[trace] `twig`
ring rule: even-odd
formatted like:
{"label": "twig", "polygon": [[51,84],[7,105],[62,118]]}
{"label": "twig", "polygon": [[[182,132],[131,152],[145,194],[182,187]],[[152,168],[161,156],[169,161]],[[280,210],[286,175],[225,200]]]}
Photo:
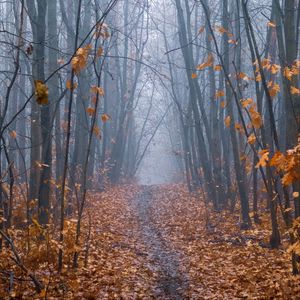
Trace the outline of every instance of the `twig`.
{"label": "twig", "polygon": [[0,233],[5,240],[7,241],[10,246],[12,252],[14,256],[15,257],[11,257],[18,267],[25,272],[34,284],[35,286],[36,291],[39,293],[44,289],[44,286],[36,277],[23,263],[18,253],[12,240],[1,230],[0,229]]}

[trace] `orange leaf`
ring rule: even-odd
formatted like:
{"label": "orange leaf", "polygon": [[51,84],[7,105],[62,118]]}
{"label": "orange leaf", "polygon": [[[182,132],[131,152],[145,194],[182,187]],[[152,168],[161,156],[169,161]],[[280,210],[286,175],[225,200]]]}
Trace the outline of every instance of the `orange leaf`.
{"label": "orange leaf", "polygon": [[91,107],[88,107],[86,110],[86,111],[90,117],[94,115],[95,113],[95,109]]}
{"label": "orange leaf", "polygon": [[48,87],[42,82],[44,81],[39,80],[35,80],[34,83],[35,87],[35,91],[36,101],[37,101],[39,105],[47,105],[48,103]]}
{"label": "orange leaf", "polygon": [[222,97],[226,96],[225,95],[225,92],[222,90],[218,90],[215,95],[215,97],[216,99]]}
{"label": "orange leaf", "polygon": [[95,56],[99,57],[102,56],[104,51],[102,47],[99,47],[98,51],[97,49],[97,55]]}
{"label": "orange leaf", "polygon": [[227,128],[229,128],[231,124],[231,118],[232,117],[228,116],[224,119],[226,120],[224,121]]}
{"label": "orange leaf", "polygon": [[300,95],[300,90],[297,88],[293,86],[291,86],[291,94],[294,95]]}
{"label": "orange leaf", "polygon": [[222,70],[222,66],[219,64],[215,66],[214,69],[216,71],[221,71]]}
{"label": "orange leaf", "polygon": [[97,92],[100,96],[104,96],[105,94],[104,89],[102,87],[92,86],[91,88],[91,92],[97,94]]}
{"label": "orange leaf", "polygon": [[16,130],[15,132],[14,130],[10,132],[10,134],[11,138],[16,139],[17,135]]}
{"label": "orange leaf", "polygon": [[275,28],[276,27],[276,23],[275,22],[271,22],[271,21],[267,23],[267,26],[270,27]]}
{"label": "orange leaf", "polygon": [[286,77],[290,82],[292,79],[293,73],[291,69],[289,67],[285,67],[284,70],[283,74],[285,78]]}
{"label": "orange leaf", "polygon": [[94,126],[93,130],[93,134],[94,133],[96,137],[101,138],[101,131],[99,127],[98,126]]}
{"label": "orange leaf", "polygon": [[199,34],[203,33],[205,29],[205,26],[201,26],[203,27],[200,27],[198,33],[199,31]]}
{"label": "orange leaf", "polygon": [[71,85],[71,80],[67,80],[66,84],[66,88],[70,90],[73,90],[77,88],[78,87],[78,83],[77,82],[73,83],[73,87],[71,86],[72,84]]}
{"label": "orange leaf", "polygon": [[262,150],[259,152],[260,158],[260,159],[256,166],[256,168],[259,168],[261,165],[261,167],[265,167],[266,166],[268,161],[269,161],[269,151],[265,149],[266,150]]}
{"label": "orange leaf", "polygon": [[112,118],[107,114],[102,114],[101,118],[103,122],[106,122],[110,120]]}
{"label": "orange leaf", "polygon": [[214,58],[212,54],[209,54],[206,61],[205,61],[201,64],[196,67],[197,70],[202,70],[213,65]]}
{"label": "orange leaf", "polygon": [[253,132],[248,138],[248,143],[252,145],[253,143],[254,145],[256,141],[256,137]]}
{"label": "orange leaf", "polygon": [[253,103],[253,99],[249,98],[244,100],[242,99],[241,101],[242,107],[245,108],[249,105]]}

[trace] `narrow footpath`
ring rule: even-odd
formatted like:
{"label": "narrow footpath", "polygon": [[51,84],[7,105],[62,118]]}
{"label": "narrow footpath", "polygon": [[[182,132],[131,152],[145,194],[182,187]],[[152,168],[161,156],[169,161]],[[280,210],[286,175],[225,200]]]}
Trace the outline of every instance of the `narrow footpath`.
{"label": "narrow footpath", "polygon": [[157,270],[158,276],[156,299],[172,299],[176,300],[185,299],[184,292],[188,284],[187,276],[180,272],[179,267],[180,258],[178,253],[171,249],[167,241],[163,238],[162,229],[155,222],[152,212],[158,208],[153,207],[153,199],[152,190],[156,187],[143,186],[141,191],[135,199],[134,204],[136,206],[136,210],[140,231],[141,238],[143,242],[147,247],[147,253],[153,266],[151,267]]}

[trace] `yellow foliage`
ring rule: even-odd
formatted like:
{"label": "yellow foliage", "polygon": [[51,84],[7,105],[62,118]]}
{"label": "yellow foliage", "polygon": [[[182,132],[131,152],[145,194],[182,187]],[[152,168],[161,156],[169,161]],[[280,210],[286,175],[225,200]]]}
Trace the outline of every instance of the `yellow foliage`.
{"label": "yellow foliage", "polygon": [[47,85],[43,83],[44,82],[40,80],[36,80],[34,81],[35,87],[35,91],[36,101],[37,101],[39,105],[47,105],[48,103],[48,96],[49,94]]}

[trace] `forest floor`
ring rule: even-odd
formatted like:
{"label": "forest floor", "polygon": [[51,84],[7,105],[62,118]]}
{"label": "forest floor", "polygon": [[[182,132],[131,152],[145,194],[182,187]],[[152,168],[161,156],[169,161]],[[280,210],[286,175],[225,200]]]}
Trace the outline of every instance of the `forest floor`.
{"label": "forest floor", "polygon": [[[20,299],[135,299],[285,299],[300,299],[300,278],[291,275],[290,257],[285,248],[285,236],[283,232],[283,246],[277,250],[268,249],[268,239],[270,232],[267,213],[261,216],[264,225],[253,225],[251,230],[239,231],[239,215],[223,212],[218,214],[205,209],[204,202],[199,195],[191,196],[183,185],[175,184],[160,186],[148,186],[126,185],[113,188],[104,193],[95,193],[91,195],[87,211],[93,220],[89,245],[89,257],[87,267],[82,266],[75,272],[65,264],[65,271],[59,276],[54,272],[46,272],[42,270],[36,270],[35,274],[47,285],[47,294],[43,293],[43,297],[35,296],[27,289],[28,283],[16,284],[11,298]],[[29,264],[29,258],[25,263]]]}

